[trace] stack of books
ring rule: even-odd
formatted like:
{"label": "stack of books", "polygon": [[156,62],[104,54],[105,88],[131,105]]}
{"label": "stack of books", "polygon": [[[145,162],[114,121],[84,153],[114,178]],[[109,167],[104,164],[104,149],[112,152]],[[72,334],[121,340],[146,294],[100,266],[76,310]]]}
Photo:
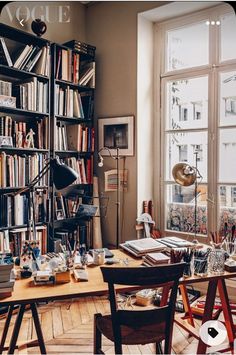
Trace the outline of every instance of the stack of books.
{"label": "stack of books", "polygon": [[161,251],[165,249],[165,246],[157,241],[157,240],[150,237],[146,238],[128,241],[124,243],[120,244],[120,247],[137,257],[143,256],[148,253],[153,252]]}
{"label": "stack of books", "polygon": [[63,88],[58,85],[57,84],[55,88],[56,92],[55,109],[55,114],[58,115],[69,117],[84,118],[84,114],[82,102],[80,94],[77,90],[70,89],[70,87]]}
{"label": "stack of books", "polygon": [[148,253],[144,256],[143,261],[143,265],[148,266],[155,266],[159,265],[168,264],[170,261],[170,257],[163,253],[159,252],[154,252],[156,253]]}
{"label": "stack of books", "polygon": [[14,286],[14,278],[12,281],[11,277],[11,273],[13,266],[13,264],[0,264],[0,298],[7,297],[11,296]]}
{"label": "stack of books", "polygon": [[95,53],[96,47],[86,43],[76,40],[74,40],[70,41],[63,44],[71,48],[84,54],[88,55],[92,57],[95,57]]}

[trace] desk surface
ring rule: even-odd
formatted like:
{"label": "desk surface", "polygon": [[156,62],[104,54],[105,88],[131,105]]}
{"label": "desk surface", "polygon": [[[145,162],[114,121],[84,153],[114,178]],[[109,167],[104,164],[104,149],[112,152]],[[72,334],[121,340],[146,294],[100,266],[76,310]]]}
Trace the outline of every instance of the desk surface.
{"label": "desk surface", "polygon": [[[70,298],[106,294],[108,291],[107,283],[103,282],[102,274],[99,266],[92,266],[87,268],[89,276],[89,282],[76,282],[72,275],[70,283],[51,285],[34,285],[32,279],[22,279],[15,282],[14,290],[11,297],[0,299],[0,305],[7,304],[30,303],[30,302]],[[223,279],[236,277],[236,272],[232,273],[225,272],[223,275],[211,275],[202,277],[196,276],[183,279],[179,282],[182,284],[190,284],[192,283],[209,281],[215,279]],[[120,250],[115,250],[114,253],[116,258],[124,259],[128,257],[129,261],[129,266],[139,266],[141,263],[141,259],[135,258]],[[117,286],[118,289],[127,289],[127,286]],[[122,267],[126,266],[122,263],[120,264],[114,264]]]}

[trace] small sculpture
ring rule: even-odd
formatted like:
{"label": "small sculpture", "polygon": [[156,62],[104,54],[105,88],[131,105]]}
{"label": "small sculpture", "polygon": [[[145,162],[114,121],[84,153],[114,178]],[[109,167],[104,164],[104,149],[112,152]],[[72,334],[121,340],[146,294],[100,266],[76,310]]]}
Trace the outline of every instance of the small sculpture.
{"label": "small sculpture", "polygon": [[31,24],[31,28],[34,33],[39,37],[40,37],[46,32],[47,28],[46,23],[44,22],[40,19],[35,19]]}
{"label": "small sculpture", "polygon": [[18,148],[22,148],[23,146],[23,133],[22,131],[18,131],[16,135],[16,147]]}
{"label": "small sculpture", "polygon": [[25,140],[25,144],[26,148],[34,148],[34,137],[32,137],[36,134],[35,133],[31,128],[30,130],[27,134]]}

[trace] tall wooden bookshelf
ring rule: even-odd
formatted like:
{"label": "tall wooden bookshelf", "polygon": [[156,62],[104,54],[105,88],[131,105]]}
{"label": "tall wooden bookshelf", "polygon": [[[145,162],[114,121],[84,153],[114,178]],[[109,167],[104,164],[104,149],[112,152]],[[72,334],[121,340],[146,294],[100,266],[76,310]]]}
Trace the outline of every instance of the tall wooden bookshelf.
{"label": "tall wooden bookshelf", "polygon": [[[79,203],[91,204],[93,200],[93,171],[94,131],[93,112],[95,85],[95,48],[92,54],[75,49],[72,41],[67,45],[54,44],[49,41],[10,27],[0,23],[0,91],[2,81],[10,82],[13,90],[10,96],[16,97],[16,107],[0,105],[0,135],[12,134],[13,147],[0,147],[0,168],[2,163],[2,156],[13,162],[14,169],[18,157],[25,159],[27,168],[36,155],[40,155],[35,175],[50,158],[56,158],[78,171],[80,177],[73,185],[61,192],[56,191],[52,182],[52,176],[47,176],[36,189],[36,206],[41,203],[40,194],[47,196],[43,200],[43,210],[38,210],[39,216],[36,226],[39,234],[43,239],[42,252],[54,250],[54,238],[67,235],[72,236],[80,234],[86,237],[87,246],[92,246],[92,240],[91,223],[86,219],[77,218],[75,212]],[[0,251],[5,246],[5,238],[10,235],[10,240],[18,245],[14,253],[19,255],[22,239],[27,238],[27,211],[28,204],[26,195],[23,202],[25,210],[23,218],[25,223],[15,223],[16,218],[9,219],[9,212],[5,213],[0,212]],[[28,184],[34,176],[30,176],[20,184],[8,177],[2,182],[2,169],[0,169],[0,201],[8,210],[15,207],[14,196],[11,207],[2,201],[12,194]],[[31,127],[34,133],[34,147],[27,146],[20,140],[21,136],[9,131],[3,132],[3,124],[6,117],[10,117],[11,126],[17,127],[18,131],[23,129],[23,142]],[[28,55],[20,65],[15,64],[27,46],[31,46]],[[38,94],[46,93],[43,103],[39,105],[37,97],[29,90],[35,90],[36,86]],[[12,61],[12,65],[6,60],[5,45]],[[38,58],[33,67],[30,62],[37,54]],[[63,208],[57,207],[60,202],[65,203]],[[9,178],[15,182],[8,183]],[[19,147],[19,141],[23,145]],[[33,103],[29,100],[29,95]],[[0,206],[0,211],[4,210]],[[77,205],[75,209],[75,200]]]}
{"label": "tall wooden bookshelf", "polygon": [[[52,109],[52,143],[51,156],[56,157],[77,171],[79,175],[79,179],[63,193],[63,201],[71,203],[92,203],[93,189],[93,164],[94,142],[94,128],[93,115],[94,95],[95,87],[94,82],[95,74],[94,72],[93,83],[90,79],[87,84],[80,84],[79,81],[82,75],[82,68],[87,65],[88,67],[95,63],[95,57],[65,45],[53,44],[52,49],[52,65],[51,86],[52,98],[53,102]],[[85,233],[87,246],[92,246],[91,229],[91,223],[84,219],[80,219],[71,211],[64,211],[60,217],[60,198],[61,194],[53,190],[51,234],[57,238],[64,234],[73,239],[73,234],[76,238],[84,239]],[[59,207],[56,201],[59,200]]]}
{"label": "tall wooden bookshelf", "polygon": [[[14,193],[28,184],[30,180],[34,178],[50,156],[50,126],[49,122],[50,112],[50,64],[49,60],[50,52],[50,42],[19,30],[14,29],[4,24],[0,24],[1,55],[0,66],[0,136],[10,136],[12,145],[8,146],[0,146],[0,250],[12,250],[16,256],[20,253],[22,239],[27,238],[28,209],[28,199],[27,192],[14,197]],[[47,248],[47,224],[49,218],[48,203],[48,193],[49,181],[47,176],[36,188],[34,194],[35,201],[37,234],[40,239],[41,247],[44,253]],[[3,96],[5,94],[13,98],[13,104],[7,104]],[[31,128],[33,132],[33,147],[27,135]],[[4,45],[12,62],[11,66],[6,59],[6,52],[4,52]],[[45,57],[41,71],[42,60],[41,56],[44,52]],[[37,54],[38,60],[30,63]],[[21,57],[21,65],[15,63]],[[32,68],[26,66],[27,60]],[[36,101],[32,101],[34,97],[38,97]],[[22,56],[25,49],[25,57]],[[10,88],[10,92],[6,91]]]}

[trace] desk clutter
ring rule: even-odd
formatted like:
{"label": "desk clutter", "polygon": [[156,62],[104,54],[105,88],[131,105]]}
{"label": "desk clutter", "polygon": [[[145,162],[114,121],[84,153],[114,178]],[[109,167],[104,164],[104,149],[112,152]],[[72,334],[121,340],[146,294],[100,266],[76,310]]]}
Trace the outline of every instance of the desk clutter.
{"label": "desk clutter", "polygon": [[[87,250],[85,243],[76,242],[72,251],[70,243],[60,244],[61,252],[49,252],[44,255],[41,255],[40,246],[37,241],[25,241],[23,245],[20,257],[15,259],[15,267],[14,271],[16,279],[32,277],[34,285],[49,285],[67,283],[73,279],[76,281],[88,281],[89,279],[87,267],[91,266],[99,266],[107,263],[111,265],[120,262],[120,260],[114,258],[114,254],[107,248],[93,249]],[[0,271],[4,269],[0,275],[0,299],[3,293],[3,297],[11,295],[6,293],[9,289],[10,285],[14,285],[14,283],[5,282],[10,280],[10,269],[13,269],[13,259],[11,259],[11,265],[0,265]],[[1,292],[1,288],[5,287],[9,286],[8,288]],[[6,269],[8,273],[4,279]]]}
{"label": "desk clutter", "polygon": [[121,244],[120,247],[136,257],[143,257],[143,266],[154,266],[171,263],[186,262],[184,273],[185,278],[194,275],[203,276],[209,274],[220,274],[225,271],[232,272],[236,272],[236,251],[235,226],[229,232],[226,224],[224,231],[224,235],[217,233],[210,233],[211,243],[209,246],[198,243],[197,244],[180,238],[175,236],[161,238],[155,239],[148,237],[136,240],[131,240]]}

